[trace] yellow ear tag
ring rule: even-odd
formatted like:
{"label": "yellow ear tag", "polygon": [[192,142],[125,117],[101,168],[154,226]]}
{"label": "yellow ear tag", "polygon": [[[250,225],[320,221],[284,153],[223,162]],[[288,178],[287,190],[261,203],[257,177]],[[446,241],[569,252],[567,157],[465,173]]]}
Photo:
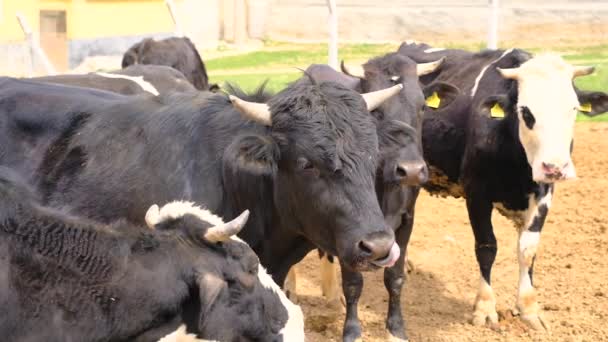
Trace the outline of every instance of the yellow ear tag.
{"label": "yellow ear tag", "polygon": [[592,112],[592,107],[591,103],[584,103],[579,106],[578,110],[582,112],[586,112],[588,113]]}
{"label": "yellow ear tag", "polygon": [[504,118],[505,116],[504,110],[503,109],[500,105],[499,103],[495,103],[493,107],[492,107],[490,111],[491,113],[491,117],[494,118]]}
{"label": "yellow ear tag", "polygon": [[437,93],[438,92],[433,92],[433,94],[426,99],[426,105],[431,108],[439,108],[439,107],[441,100]]}

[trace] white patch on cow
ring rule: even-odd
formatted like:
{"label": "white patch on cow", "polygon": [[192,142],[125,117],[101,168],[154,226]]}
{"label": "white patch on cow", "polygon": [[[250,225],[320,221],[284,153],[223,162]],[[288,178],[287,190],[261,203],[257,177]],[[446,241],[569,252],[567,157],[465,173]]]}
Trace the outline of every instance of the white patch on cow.
{"label": "white patch on cow", "polygon": [[427,54],[435,52],[443,51],[446,49],[444,48],[430,48],[425,50],[424,49],[424,53],[428,53]]}
{"label": "white patch on cow", "polygon": [[[557,180],[570,179],[576,176],[570,153],[571,142],[573,138],[575,118],[579,104],[577,96],[572,84],[574,68],[559,56],[550,54],[544,54],[531,59],[520,66],[513,77],[517,79],[518,85],[518,99],[517,108],[519,120],[519,137],[526,154],[528,162],[531,167],[534,181],[541,182],[553,182]],[[526,126],[522,112],[522,107],[528,107],[536,122],[531,129]],[[554,165],[561,173],[561,177],[547,177],[542,163]]]}
{"label": "white patch on cow", "polygon": [[498,58],[494,60],[484,67],[476,78],[474,86],[471,91],[471,97],[474,97],[478,88],[480,82],[488,68],[494,64],[499,61],[505,56],[513,51],[513,49],[509,49],[509,50],[504,51],[502,55]]}
{"label": "white patch on cow", "polygon": [[181,325],[177,330],[172,333],[165,336],[157,342],[214,342],[216,341],[202,339],[198,339],[195,334],[188,334],[186,331],[186,325]]}
{"label": "white patch on cow", "polygon": [[288,315],[288,319],[284,327],[279,332],[285,341],[293,341],[300,342],[305,340],[304,335],[304,320],[302,311],[300,307],[292,303],[278,285],[274,281],[262,266],[259,264],[258,271],[258,278],[261,284],[267,289],[277,294],[281,302],[287,311]]}
{"label": "white patch on cow", "polygon": [[478,326],[485,325],[488,320],[491,323],[498,323],[498,315],[496,311],[496,302],[493,290],[483,277],[481,277],[480,284],[475,302],[475,310],[473,315],[473,319],[472,323]]}
{"label": "white patch on cow", "polygon": [[189,214],[197,217],[201,220],[209,223],[214,226],[222,225],[225,222],[221,218],[215,215],[211,212],[196,205],[192,202],[184,201],[174,201],[164,205],[160,210],[156,205],[151,206],[146,215],[146,222],[150,228],[158,224],[168,220],[172,220],[177,219]]}
{"label": "white patch on cow", "polygon": [[139,85],[143,90],[148,92],[158,97],[159,93],[155,87],[150,83],[144,80],[143,76],[130,76],[118,74],[107,73],[101,72],[97,72],[98,75],[109,78],[119,79],[123,79],[131,81]]}

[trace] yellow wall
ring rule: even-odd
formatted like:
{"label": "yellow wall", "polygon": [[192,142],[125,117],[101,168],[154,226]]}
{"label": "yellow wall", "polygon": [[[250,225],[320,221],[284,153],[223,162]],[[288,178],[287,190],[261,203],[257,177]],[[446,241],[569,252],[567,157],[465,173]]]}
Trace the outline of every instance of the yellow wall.
{"label": "yellow wall", "polygon": [[[0,0],[2,17],[0,21],[0,42],[23,42],[24,36],[15,16],[15,12],[22,12],[34,32],[39,32],[39,10],[65,10],[67,17],[67,31],[68,39],[87,39],[116,36],[138,35],[173,31],[173,23],[163,0]],[[182,0],[175,0],[178,5]]]}

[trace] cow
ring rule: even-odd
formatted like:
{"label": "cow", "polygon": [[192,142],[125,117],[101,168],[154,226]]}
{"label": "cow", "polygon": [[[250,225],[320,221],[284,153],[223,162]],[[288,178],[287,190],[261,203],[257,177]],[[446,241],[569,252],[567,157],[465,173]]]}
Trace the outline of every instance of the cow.
{"label": "cow", "polygon": [[430,170],[430,179],[424,187],[431,193],[445,196],[464,197],[475,240],[475,251],[481,276],[475,304],[472,323],[479,325],[496,323],[498,319],[495,296],[491,286],[491,272],[497,249],[491,218],[493,208],[514,222],[519,234],[518,245],[519,282],[516,305],[520,318],[532,328],[542,330],[546,327],[532,282],[533,268],[541,232],[551,204],[555,183],[575,177],[575,169],[571,158],[574,124],[578,109],[588,111],[589,116],[608,111],[608,97],[606,93],[582,91],[573,86],[573,78],[592,74],[593,67],[573,66],[565,62],[560,56],[552,54],[534,55],[521,49],[489,50],[475,53],[462,50],[448,50],[433,48],[428,45],[403,43],[397,52],[418,62],[445,57],[445,62],[437,71],[426,76],[422,81],[428,84],[439,81],[451,83],[461,89],[463,94],[457,97],[449,108],[426,109],[423,125],[423,141],[424,155]]}
{"label": "cow", "polygon": [[131,65],[140,64],[144,64],[163,65],[171,67],[181,72],[190,82],[195,88],[205,91],[218,89],[217,85],[210,85],[205,65],[196,48],[189,38],[185,37],[172,37],[157,41],[151,38],[147,38],[133,45],[124,53],[121,65],[125,68]]}
{"label": "cow", "polygon": [[257,257],[248,245],[234,236],[247,222],[249,211],[226,223],[218,216],[189,202],[174,201],[160,207],[152,205],[145,217],[149,227],[135,226],[122,220],[104,224],[71,214],[69,210],[50,208],[40,204],[40,198],[11,170],[0,166],[0,301],[5,309],[0,321],[0,331],[5,341],[157,341],[183,323],[189,331],[203,338],[225,341],[246,340],[285,341],[304,341],[303,315],[300,308],[290,302],[261,266]]}
{"label": "cow", "polygon": [[[384,269],[384,282],[389,295],[389,303],[385,327],[393,338],[406,340],[407,336],[401,310],[401,290],[405,281],[404,272],[405,255],[413,226],[415,204],[420,187],[428,177],[428,171],[422,153],[421,135],[422,111],[425,104],[425,98],[436,92],[445,99],[441,104],[442,108],[450,105],[449,99],[454,98],[459,91],[455,87],[439,82],[422,89],[418,81],[418,77],[434,72],[442,63],[441,59],[427,63],[418,64],[408,58],[395,53],[388,54],[371,59],[362,66],[346,68],[343,62],[342,67],[344,73],[340,73],[325,65],[313,65],[306,70],[307,74],[318,81],[329,80],[337,82],[361,93],[379,90],[398,84],[402,85],[404,89],[398,96],[390,98],[372,112],[377,122],[377,132],[379,139],[380,160],[375,177],[375,190],[386,222],[395,232],[397,244],[401,252],[398,260]],[[353,341],[361,337],[361,327],[357,315],[357,305],[363,286],[363,279],[361,273],[342,266],[343,291],[346,303],[346,317],[343,333],[343,341]],[[331,264],[333,257],[322,252],[323,257],[321,267],[322,291],[331,303],[337,303],[339,299],[337,274]],[[291,295],[295,291],[295,273],[291,272],[287,289]]]}
{"label": "cow", "polygon": [[156,96],[170,92],[180,92],[197,91],[185,77],[182,73],[170,67],[157,65],[143,65],[139,64],[127,67],[123,69],[107,72],[97,72],[85,74],[71,74],[37,77],[32,78],[29,80],[40,82],[60,84],[98,89],[117,93],[125,95],[135,95],[145,93]]}
{"label": "cow", "polygon": [[222,217],[233,218],[245,209],[251,210],[251,218],[239,236],[251,246],[276,282],[282,286],[289,268],[316,246],[338,257],[344,265],[354,270],[362,270],[394,263],[399,254],[392,229],[386,225],[375,194],[374,179],[378,156],[378,140],[374,120],[368,111],[402,90],[400,85],[362,95],[339,84],[310,80],[292,85],[274,96],[266,103],[255,103],[256,96],[214,94],[209,92],[179,93],[155,97],[127,97],[86,89],[24,81],[7,78],[0,81],[0,164],[16,169],[42,194],[45,204],[52,206],[69,205],[75,213],[104,223],[117,216],[139,224],[152,199],[160,203],[178,199],[199,202]]}

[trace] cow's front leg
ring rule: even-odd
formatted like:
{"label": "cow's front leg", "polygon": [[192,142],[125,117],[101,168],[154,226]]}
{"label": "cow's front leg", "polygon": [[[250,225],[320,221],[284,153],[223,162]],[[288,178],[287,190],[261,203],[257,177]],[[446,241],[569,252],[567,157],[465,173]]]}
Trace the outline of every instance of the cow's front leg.
{"label": "cow's front leg", "polygon": [[396,243],[400,246],[401,252],[399,258],[393,267],[384,269],[384,283],[389,295],[389,300],[386,327],[390,334],[393,341],[406,341],[408,340],[401,308],[401,291],[406,280],[405,275],[404,268],[406,257],[407,246],[411,235],[413,224],[413,213],[403,215],[403,224],[396,232]]}
{"label": "cow's front leg", "polygon": [[337,267],[334,262],[335,258],[332,256],[319,250],[320,259],[321,265],[320,264],[321,276],[321,285],[322,293],[328,302],[329,306],[333,308],[339,308],[345,301],[340,290],[340,280],[338,276]]}
{"label": "cow's front leg", "polygon": [[497,245],[491,221],[492,204],[488,199],[481,191],[475,191],[467,195],[467,206],[469,217],[475,238],[475,251],[481,274],[479,287],[475,302],[475,308],[472,323],[475,325],[484,325],[487,323],[498,323],[498,316],[496,310],[496,302],[493,290],[491,286],[491,271],[497,252]]}
{"label": "cow's front leg", "polygon": [[540,240],[540,236],[551,202],[553,190],[553,186],[547,185],[542,185],[540,193],[532,196],[529,201],[529,206],[524,218],[524,226],[520,230],[518,245],[519,279],[517,302],[517,308],[521,316],[521,319],[534,329],[539,330],[547,329],[547,326],[540,316],[540,308],[537,301],[536,294],[532,281],[533,269],[537,248]]}
{"label": "cow's front leg", "polygon": [[363,275],[359,272],[354,272],[350,270],[340,262],[342,275],[342,287],[346,302],[346,316],[343,331],[343,341],[347,342],[354,341],[361,337],[361,325],[358,316],[358,303],[363,287]]}

